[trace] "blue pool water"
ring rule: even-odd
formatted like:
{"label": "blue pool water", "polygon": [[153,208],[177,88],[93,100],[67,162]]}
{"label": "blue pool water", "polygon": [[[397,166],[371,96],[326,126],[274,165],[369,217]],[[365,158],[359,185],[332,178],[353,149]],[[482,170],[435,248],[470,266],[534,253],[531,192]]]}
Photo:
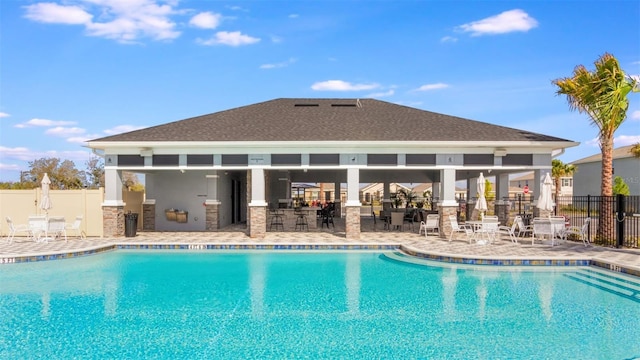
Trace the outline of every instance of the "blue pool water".
{"label": "blue pool water", "polygon": [[110,358],[225,359],[344,358],[441,358],[562,359],[566,358],[625,359],[640,357],[640,286],[637,280],[590,268],[549,269],[511,268],[499,271],[489,267],[453,267],[431,262],[431,266],[404,264],[379,253],[285,253],[261,252],[245,253],[122,251],[68,260],[0,266],[0,359],[35,358]]}

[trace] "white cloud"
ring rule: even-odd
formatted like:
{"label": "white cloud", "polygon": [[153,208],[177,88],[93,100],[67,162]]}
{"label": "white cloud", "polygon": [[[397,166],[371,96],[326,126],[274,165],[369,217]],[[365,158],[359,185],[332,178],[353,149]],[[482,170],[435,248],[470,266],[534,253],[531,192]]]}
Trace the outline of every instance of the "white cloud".
{"label": "white cloud", "polygon": [[196,41],[202,45],[219,45],[238,46],[252,44],[260,41],[260,39],[245,35],[238,31],[232,32],[222,31],[216,33],[213,37],[207,40],[199,39]]}
{"label": "white cloud", "polygon": [[640,120],[640,110],[636,110],[631,113],[629,117],[630,119],[635,121],[636,120]]}
{"label": "white cloud", "polygon": [[383,92],[372,93],[368,95],[364,96],[366,97],[373,98],[378,98],[391,96],[395,94],[395,90],[394,89],[390,89],[389,91]]}
{"label": "white cloud", "polygon": [[0,112],[0,118],[10,117],[10,114],[2,112]]}
{"label": "white cloud", "polygon": [[77,122],[69,121],[57,121],[46,119],[41,119],[35,118],[23,123],[17,124],[13,127],[19,128],[38,127],[47,127],[62,126],[73,125]]}
{"label": "white cloud", "polygon": [[0,157],[3,158],[13,159],[25,161],[33,160],[34,158],[31,151],[25,147],[18,147],[12,148],[0,146]]}
{"label": "white cloud", "polygon": [[26,17],[36,22],[84,25],[88,35],[112,39],[122,43],[135,43],[138,39],[146,37],[156,40],[170,40],[178,37],[181,33],[175,30],[176,23],[170,19],[171,15],[180,13],[173,9],[174,2],[168,2],[161,4],[155,0],[83,0],[84,7],[76,6],[66,6],[53,3],[42,3],[26,6]]}
{"label": "white cloud", "polygon": [[380,87],[380,85],[374,83],[372,84],[353,84],[340,80],[327,80],[329,81],[318,82],[314,83],[310,88],[317,91],[354,91],[371,90],[376,89]]}
{"label": "white cloud", "polygon": [[67,138],[71,136],[82,134],[83,134],[87,131],[85,129],[76,127],[66,127],[58,126],[49,129],[45,131],[45,134],[54,136],[58,137]]}
{"label": "white cloud", "polygon": [[298,60],[294,58],[291,58],[286,61],[278,63],[270,64],[266,64],[260,65],[260,68],[263,69],[270,69],[286,67],[296,62]]}
{"label": "white cloud", "polygon": [[283,40],[283,38],[279,36],[275,35],[271,35],[273,36],[270,36],[272,42],[275,43],[281,43]]}
{"label": "white cloud", "polygon": [[638,143],[640,143],[640,135],[619,135],[621,136],[616,136],[614,139],[614,148],[631,145]]}
{"label": "white cloud", "polygon": [[51,23],[61,24],[78,25],[90,23],[93,16],[80,7],[78,6],[65,6],[54,3],[38,3],[26,6],[25,5],[26,13],[25,17],[36,22]]}
{"label": "white cloud", "polygon": [[0,170],[4,170],[15,171],[21,170],[21,168],[19,165],[15,164],[8,164],[0,163]]}
{"label": "white cloud", "polygon": [[450,87],[450,85],[443,83],[436,83],[432,84],[427,84],[423,85],[416,89],[414,90],[417,91],[428,91],[433,90],[442,89]]}
{"label": "white cloud", "polygon": [[114,135],[118,134],[132,131],[144,128],[145,127],[140,126],[128,125],[118,125],[120,126],[112,127],[114,128],[104,130],[104,133],[108,135]]}
{"label": "white cloud", "polygon": [[299,17],[299,14],[292,14],[288,15],[289,18],[294,19]]}
{"label": "white cloud", "polygon": [[519,9],[514,9],[477,21],[461,25],[457,29],[464,32],[470,32],[474,36],[502,34],[513,32],[525,32],[538,26],[538,21],[531,17],[525,12]]}
{"label": "white cloud", "polygon": [[192,26],[204,29],[213,29],[217,28],[220,24],[222,17],[222,15],[210,12],[202,12],[192,17],[188,24],[192,25]]}
{"label": "white cloud", "polygon": [[457,42],[458,40],[457,38],[450,36],[444,36],[440,41],[444,43],[445,42]]}

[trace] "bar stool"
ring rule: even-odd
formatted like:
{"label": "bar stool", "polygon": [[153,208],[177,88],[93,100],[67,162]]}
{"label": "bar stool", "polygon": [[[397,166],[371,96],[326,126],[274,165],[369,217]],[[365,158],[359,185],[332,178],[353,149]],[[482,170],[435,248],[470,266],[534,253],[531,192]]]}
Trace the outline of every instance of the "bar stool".
{"label": "bar stool", "polygon": [[330,223],[335,229],[335,225],[333,219],[334,215],[334,211],[332,210],[324,209],[326,210],[323,210],[321,227],[323,228],[326,223],[328,229],[330,226],[329,227]]}
{"label": "bar stool", "polygon": [[296,214],[296,219],[295,230],[298,230],[298,227],[302,232],[306,227],[306,231],[308,231],[308,226],[307,213],[303,212],[298,209],[297,208],[294,212],[295,216]]}
{"label": "bar stool", "polygon": [[270,210],[270,215],[271,217],[269,230],[271,231],[274,226],[276,227],[276,231],[277,231],[279,226],[283,232],[284,230],[284,223],[283,218],[284,212],[279,210],[272,210],[274,209]]}

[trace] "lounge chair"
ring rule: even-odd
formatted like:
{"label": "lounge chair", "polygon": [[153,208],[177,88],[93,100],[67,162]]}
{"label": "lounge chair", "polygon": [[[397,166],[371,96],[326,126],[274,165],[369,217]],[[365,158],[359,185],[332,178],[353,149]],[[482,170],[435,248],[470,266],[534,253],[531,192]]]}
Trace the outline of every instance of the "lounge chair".
{"label": "lounge chair", "polygon": [[424,229],[425,235],[426,238],[430,229],[433,232],[437,233],[436,231],[437,229],[439,233],[439,215],[435,214],[428,214],[426,217],[425,221],[421,221],[420,227],[419,230],[419,235]]}
{"label": "lounge chair", "polygon": [[589,225],[591,220],[588,216],[584,221],[583,225],[581,227],[575,226],[570,226],[564,230],[563,235],[565,241],[569,235],[575,235],[584,242],[585,247],[589,245],[590,242],[588,236]]}
{"label": "lounge chair", "polygon": [[[497,216],[485,216],[480,227],[475,230],[476,241],[482,244],[490,244],[496,241],[498,232],[499,224]],[[477,239],[478,236],[483,237],[484,240]]]}
{"label": "lounge chair", "polygon": [[532,242],[532,246],[535,242],[536,238],[540,239],[541,241],[548,236],[551,241],[552,246],[555,244],[554,239],[555,234],[553,224],[549,218],[533,218],[533,230],[531,238]]}
{"label": "lounge chair", "polygon": [[10,217],[6,217],[6,221],[8,225],[9,229],[9,233],[7,236],[7,241],[10,245],[12,243],[15,236],[15,235],[19,233],[23,233],[27,235],[29,237],[33,237],[32,232],[30,228],[27,224],[23,224],[15,225],[11,219]]}
{"label": "lounge chair", "polygon": [[463,232],[465,233],[470,244],[473,239],[474,235],[474,233],[473,228],[468,225],[459,225],[457,221],[457,217],[454,215],[450,215],[449,218],[451,224],[452,230],[452,231],[449,237],[449,243],[452,240],[454,233],[458,233]]}

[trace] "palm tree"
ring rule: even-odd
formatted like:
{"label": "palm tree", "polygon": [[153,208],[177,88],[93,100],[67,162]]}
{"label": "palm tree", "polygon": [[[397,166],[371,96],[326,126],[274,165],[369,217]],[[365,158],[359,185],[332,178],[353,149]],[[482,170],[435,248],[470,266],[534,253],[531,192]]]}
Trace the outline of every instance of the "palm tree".
{"label": "palm tree", "polygon": [[561,177],[567,177],[572,176],[576,169],[574,165],[566,164],[561,161],[557,159],[552,159],[552,169],[551,174],[554,180],[555,186],[555,200],[558,204],[558,200],[561,186]]}
{"label": "palm tree", "polygon": [[[570,109],[587,114],[592,124],[598,127],[599,131],[598,135],[602,156],[601,183],[601,196],[612,196],[612,157],[614,133],[626,118],[626,114],[629,104],[627,96],[631,91],[638,91],[638,82],[624,73],[615,57],[608,53],[604,53],[595,63],[595,70],[591,73],[582,64],[575,67],[572,77],[560,78],[551,82],[558,87],[556,95],[566,95]],[[598,235],[602,238],[613,238],[613,223],[606,215],[613,213],[612,203],[606,201],[601,208]]]}

